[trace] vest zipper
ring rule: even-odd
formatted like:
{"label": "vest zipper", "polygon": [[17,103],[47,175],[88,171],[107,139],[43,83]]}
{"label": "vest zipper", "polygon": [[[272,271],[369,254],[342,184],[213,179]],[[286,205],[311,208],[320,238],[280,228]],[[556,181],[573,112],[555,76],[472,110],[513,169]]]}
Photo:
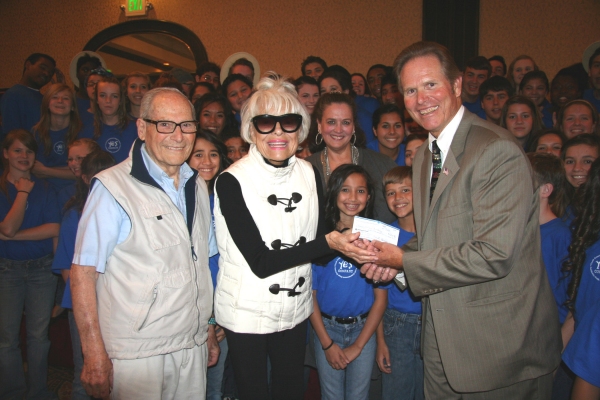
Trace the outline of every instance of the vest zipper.
{"label": "vest zipper", "polygon": [[[193,260],[196,261],[197,261],[197,256],[194,249],[194,245],[192,243],[191,247],[191,251]],[[191,235],[190,237],[190,241],[192,241]]]}
{"label": "vest zipper", "polygon": [[152,301],[144,319],[141,325],[138,329],[138,333],[141,329],[143,329],[145,325],[148,318],[150,312],[156,300],[157,296],[158,288],[158,283],[153,289],[153,296]]}

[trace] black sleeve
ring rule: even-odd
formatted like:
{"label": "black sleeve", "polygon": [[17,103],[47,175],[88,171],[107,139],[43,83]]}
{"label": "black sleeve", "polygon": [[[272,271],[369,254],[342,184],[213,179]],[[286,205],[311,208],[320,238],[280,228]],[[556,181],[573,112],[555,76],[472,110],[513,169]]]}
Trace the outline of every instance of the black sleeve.
{"label": "black sleeve", "polygon": [[320,231],[324,230],[324,225],[322,209],[322,188],[317,180],[317,193],[319,197],[319,219],[316,239],[305,244],[286,249],[272,250],[267,247],[261,236],[258,228],[245,203],[240,185],[236,178],[229,173],[225,172],[220,175],[216,183],[215,189],[219,198],[220,210],[225,219],[228,230],[234,242],[255,275],[262,279],[285,270],[310,261],[314,258],[318,258],[333,253],[329,248],[325,237]]}

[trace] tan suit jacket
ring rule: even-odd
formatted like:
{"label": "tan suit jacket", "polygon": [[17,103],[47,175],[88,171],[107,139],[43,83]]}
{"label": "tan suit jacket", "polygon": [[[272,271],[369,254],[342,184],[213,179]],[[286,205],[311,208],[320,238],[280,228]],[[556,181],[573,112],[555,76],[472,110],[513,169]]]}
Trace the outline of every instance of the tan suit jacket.
{"label": "tan suit jacket", "polygon": [[[408,285],[415,295],[423,297],[423,312],[431,311],[441,358],[449,384],[457,392],[478,392],[504,387],[523,380],[532,379],[551,372],[560,362],[561,341],[557,310],[542,261],[540,245],[538,193],[535,189],[530,165],[524,153],[508,131],[485,121],[466,110],[444,162],[431,204],[429,200],[429,186],[431,166],[431,152],[426,144],[419,149],[413,164],[413,200],[417,235],[405,246],[404,267]],[[423,335],[435,334],[423,329]]]}

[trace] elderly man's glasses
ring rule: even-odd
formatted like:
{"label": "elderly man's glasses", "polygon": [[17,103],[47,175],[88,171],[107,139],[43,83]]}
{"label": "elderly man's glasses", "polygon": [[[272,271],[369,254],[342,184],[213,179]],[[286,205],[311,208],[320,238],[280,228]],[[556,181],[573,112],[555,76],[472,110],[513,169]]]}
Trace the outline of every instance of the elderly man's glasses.
{"label": "elderly man's glasses", "polygon": [[172,121],[168,121],[160,120],[158,121],[144,118],[143,121],[154,124],[156,128],[159,133],[169,134],[174,132],[177,126],[179,126],[182,133],[197,133],[198,125],[196,121],[185,121],[178,123]]}
{"label": "elderly man's glasses", "polygon": [[273,132],[276,128],[277,123],[279,123],[283,131],[287,133],[292,133],[297,131],[300,127],[302,123],[302,115],[292,113],[278,116],[268,115],[269,114],[258,115],[251,119],[256,130],[261,134],[268,134]]}

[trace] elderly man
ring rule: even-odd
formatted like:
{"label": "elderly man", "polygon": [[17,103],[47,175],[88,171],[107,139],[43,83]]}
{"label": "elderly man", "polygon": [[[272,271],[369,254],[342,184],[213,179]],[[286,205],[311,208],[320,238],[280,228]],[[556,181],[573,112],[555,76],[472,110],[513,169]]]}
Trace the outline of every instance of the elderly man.
{"label": "elderly man", "polygon": [[415,120],[429,132],[429,143],[418,150],[413,163],[413,201],[417,235],[401,249],[393,245],[373,242],[379,251],[376,263],[363,265],[362,272],[376,280],[390,272],[380,267],[386,266],[403,271],[409,288],[415,295],[423,298],[423,327],[422,348],[425,372],[425,398],[433,399],[550,399],[553,372],[560,360],[561,343],[557,311],[541,257],[538,218],[539,209],[538,196],[527,159],[508,131],[478,118],[461,105],[462,76],[446,48],[434,43],[418,42],[402,51],[395,63],[407,110]]}
{"label": "elderly man", "polygon": [[174,88],[158,88],[148,92],[141,102],[141,117],[137,121],[139,139],[135,142],[128,159],[96,176],[80,221],[72,269],[72,287],[75,318],[81,336],[84,364],[81,380],[88,393],[95,397],[125,399],[173,399],[204,398],[206,368],[216,362],[219,352],[213,325],[210,325],[213,292],[207,258],[217,252],[210,222],[209,200],[205,183],[185,162],[193,148],[197,127],[192,104]]}

